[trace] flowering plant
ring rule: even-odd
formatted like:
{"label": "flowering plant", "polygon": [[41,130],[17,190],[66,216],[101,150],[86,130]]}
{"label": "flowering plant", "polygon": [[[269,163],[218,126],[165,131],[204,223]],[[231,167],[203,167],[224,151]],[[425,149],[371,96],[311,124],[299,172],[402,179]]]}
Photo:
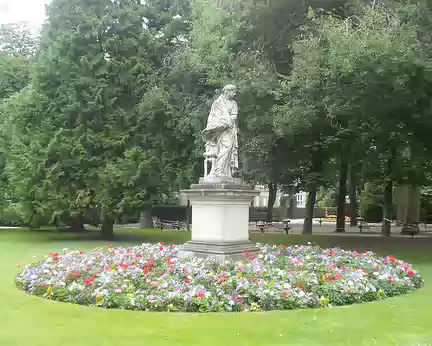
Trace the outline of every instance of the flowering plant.
{"label": "flowering plant", "polygon": [[178,258],[179,246],[157,243],[125,248],[113,248],[110,244],[107,249],[97,248],[87,253],[65,249],[60,253],[50,253],[43,261],[35,262],[24,267],[16,279],[17,286],[31,294],[54,300],[101,307],[153,311],[213,312],[275,310],[324,307],[371,301],[401,294],[422,287],[423,280],[410,264],[391,256],[384,258],[377,257],[371,252],[360,253],[337,248],[325,249],[310,245],[301,246],[267,245],[257,244],[260,251],[256,253],[246,253],[243,261],[218,265],[214,259]]}

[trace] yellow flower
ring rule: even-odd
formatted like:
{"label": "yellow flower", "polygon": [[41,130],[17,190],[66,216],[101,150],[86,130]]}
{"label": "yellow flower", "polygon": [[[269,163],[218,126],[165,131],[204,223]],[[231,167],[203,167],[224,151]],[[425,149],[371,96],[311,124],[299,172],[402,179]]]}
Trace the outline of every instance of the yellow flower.
{"label": "yellow flower", "polygon": [[238,278],[242,278],[243,276],[240,272],[237,276]]}
{"label": "yellow flower", "polygon": [[320,301],[323,306],[327,306],[330,302],[330,298],[326,297],[323,297],[323,295],[320,299]]}
{"label": "yellow flower", "polygon": [[104,298],[104,297],[99,295],[99,296],[96,297],[96,300],[98,304],[100,304]]}
{"label": "yellow flower", "polygon": [[256,303],[252,302],[254,303],[251,303],[250,310],[253,311],[258,311],[260,310],[260,306]]}
{"label": "yellow flower", "polygon": [[51,285],[49,286],[48,286],[47,290],[44,296],[47,297],[48,297],[48,298],[53,296],[53,289]]}

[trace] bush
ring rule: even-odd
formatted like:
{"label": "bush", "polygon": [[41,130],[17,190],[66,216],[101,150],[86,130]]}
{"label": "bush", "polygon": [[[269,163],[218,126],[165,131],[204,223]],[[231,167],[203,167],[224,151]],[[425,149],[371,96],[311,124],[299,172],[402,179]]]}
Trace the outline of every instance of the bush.
{"label": "bush", "polygon": [[383,186],[375,183],[366,183],[364,188],[360,196],[359,201],[359,213],[362,218],[369,222],[378,222],[382,221],[383,212],[384,194],[384,190]]}
{"label": "bush", "polygon": [[1,209],[0,216],[0,224],[3,226],[7,226],[16,227],[23,226],[25,223],[20,212],[19,208],[14,204],[9,204],[5,206]]}

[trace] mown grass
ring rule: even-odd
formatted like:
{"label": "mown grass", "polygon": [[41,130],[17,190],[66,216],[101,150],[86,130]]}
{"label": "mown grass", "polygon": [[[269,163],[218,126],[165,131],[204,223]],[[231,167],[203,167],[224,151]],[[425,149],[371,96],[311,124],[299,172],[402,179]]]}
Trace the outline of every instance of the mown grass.
{"label": "mown grass", "polygon": [[[327,345],[432,345],[432,239],[413,239],[325,235],[312,237],[305,237],[294,235],[252,235],[253,240],[270,243],[297,244],[313,241],[324,247],[337,246],[348,249],[372,250],[382,255],[392,254],[413,263],[425,278],[426,284],[422,289],[408,295],[372,303],[336,308],[264,313],[210,314],[152,313],[98,309],[48,301],[28,295],[15,288],[14,279],[19,270],[15,265],[29,263],[34,255],[40,257],[52,251],[60,251],[64,248],[88,250],[100,246],[104,246],[107,242],[98,238],[98,232],[79,235],[46,231],[6,230],[0,232],[0,345],[35,346],[46,346],[50,345],[69,346],[93,345],[98,346],[151,346],[166,345],[175,346],[234,345],[238,346]],[[185,232],[124,230],[116,230],[117,238],[111,242],[117,245],[132,245],[144,242],[182,243],[188,240],[190,234]]]}

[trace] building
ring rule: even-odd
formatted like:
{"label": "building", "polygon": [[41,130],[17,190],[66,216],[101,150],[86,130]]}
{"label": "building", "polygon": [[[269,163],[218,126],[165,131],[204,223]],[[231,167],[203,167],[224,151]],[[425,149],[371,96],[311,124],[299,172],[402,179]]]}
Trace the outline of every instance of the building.
{"label": "building", "polygon": [[[262,185],[258,185],[254,189],[260,191],[260,195],[254,198],[252,205],[258,208],[266,208],[268,205],[269,192],[268,188]],[[305,208],[306,206],[307,192],[300,192],[296,194],[296,208]],[[276,200],[274,206],[276,208],[281,207],[281,198],[290,195],[285,194],[280,191],[278,191],[276,196]]]}

